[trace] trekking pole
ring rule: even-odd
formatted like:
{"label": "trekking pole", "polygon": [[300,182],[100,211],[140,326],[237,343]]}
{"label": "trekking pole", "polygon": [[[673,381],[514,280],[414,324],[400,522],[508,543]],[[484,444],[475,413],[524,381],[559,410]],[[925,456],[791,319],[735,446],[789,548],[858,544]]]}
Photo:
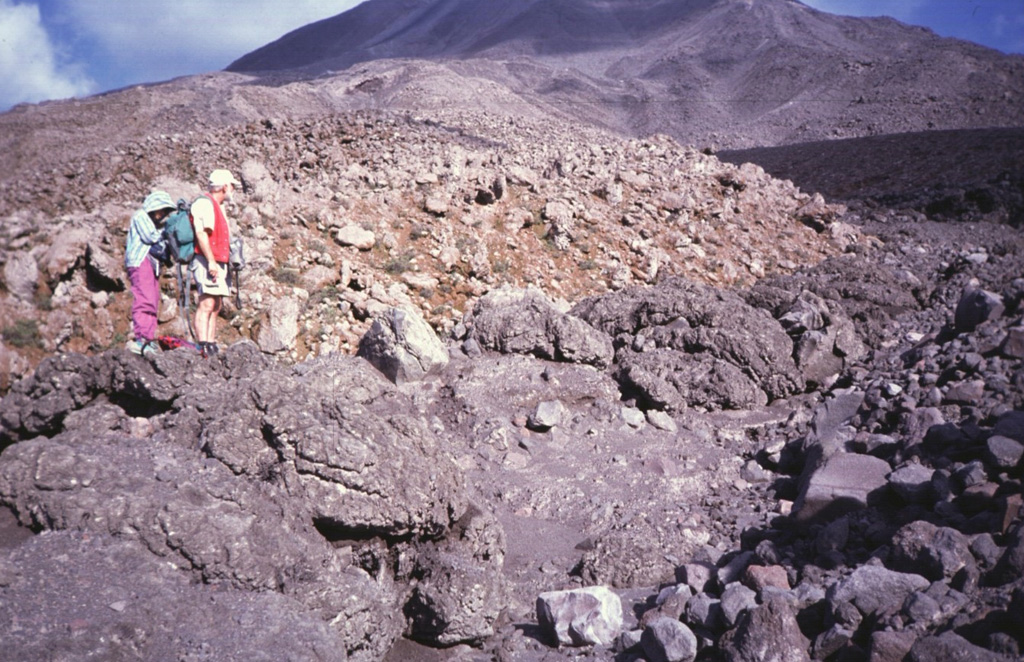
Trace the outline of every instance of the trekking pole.
{"label": "trekking pole", "polygon": [[233,279],[236,291],[236,308],[241,311],[242,307],[240,292],[240,274],[245,265],[244,248],[244,244],[241,238],[236,237],[231,240],[229,245],[230,247],[229,268],[233,275]]}
{"label": "trekking pole", "polygon": [[191,320],[188,314],[190,306],[190,279],[182,277],[182,263],[178,261],[177,268],[177,277],[179,289],[179,309],[185,326],[193,342],[197,342],[197,337]]}

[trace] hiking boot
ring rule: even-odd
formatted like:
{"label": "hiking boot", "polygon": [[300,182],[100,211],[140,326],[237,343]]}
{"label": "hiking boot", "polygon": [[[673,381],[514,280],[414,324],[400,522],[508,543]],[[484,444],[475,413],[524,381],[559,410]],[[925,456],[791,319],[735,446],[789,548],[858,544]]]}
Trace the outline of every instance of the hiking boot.
{"label": "hiking boot", "polygon": [[201,353],[204,357],[208,357],[216,355],[219,353],[219,349],[216,343],[212,342],[199,342],[198,346]]}
{"label": "hiking boot", "polygon": [[134,340],[126,342],[126,348],[132,353],[138,355],[142,355],[145,347],[147,343],[143,340]]}
{"label": "hiking boot", "polygon": [[143,345],[141,353],[144,357],[151,358],[161,353],[161,349],[156,341],[151,340],[147,342]]}

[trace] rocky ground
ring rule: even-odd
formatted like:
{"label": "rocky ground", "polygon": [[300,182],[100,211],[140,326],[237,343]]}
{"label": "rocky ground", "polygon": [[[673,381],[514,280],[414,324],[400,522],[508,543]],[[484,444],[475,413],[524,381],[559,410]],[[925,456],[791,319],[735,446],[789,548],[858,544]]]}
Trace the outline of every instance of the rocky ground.
{"label": "rocky ground", "polygon": [[[9,322],[0,356],[0,388],[54,350],[93,351],[124,344],[130,303],[121,262],[127,223],[137,203],[155,186],[191,200],[207,171],[231,164],[246,186],[234,214],[249,265],[243,276],[242,307],[232,306],[221,340],[251,338],[264,349],[297,359],[337,350],[353,351],[373,314],[395,304],[418,308],[442,333],[450,330],[478,297],[494,287],[533,284],[566,301],[673,274],[716,284],[748,284],[767,273],[786,272],[838,252],[858,238],[851,227],[835,222],[841,210],[751,165],[732,166],[663,137],[630,141],[593,130],[570,131],[555,123],[455,112],[436,120],[380,113],[301,121],[267,120],[204,133],[156,136],[81,158],[70,152],[67,162],[0,182],[0,197],[9,211],[0,230],[0,257],[4,275],[0,310]],[[164,331],[182,334],[172,272],[165,272]]]}
{"label": "rocky ground", "polygon": [[[0,402],[0,627],[5,633],[0,659],[596,660],[1019,659],[1024,535],[1020,522],[1022,454],[1022,250],[1011,194],[998,196],[986,216],[958,220],[922,192],[894,207],[850,194],[837,206],[749,165],[732,165],[663,137],[631,141],[540,122],[454,113],[433,119],[365,113],[327,119],[263,121],[202,133],[156,136],[0,182],[3,222],[5,396]],[[129,307],[119,263],[127,215],[151,185],[190,195],[207,169],[235,166],[247,190],[234,214],[249,254],[241,307],[226,315],[220,356],[205,360],[183,349],[147,360],[120,349]],[[174,281],[165,277],[165,330],[175,330]],[[844,158],[852,177],[869,151]],[[905,161],[904,172],[929,167],[923,158]]]}

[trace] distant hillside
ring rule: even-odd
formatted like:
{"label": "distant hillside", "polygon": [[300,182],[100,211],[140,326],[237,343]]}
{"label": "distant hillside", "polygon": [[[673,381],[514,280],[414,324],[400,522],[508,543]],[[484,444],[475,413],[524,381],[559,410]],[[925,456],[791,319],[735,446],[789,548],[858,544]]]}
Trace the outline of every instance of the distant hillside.
{"label": "distant hillside", "polygon": [[[485,78],[521,98],[523,104],[544,108],[633,135],[667,133],[685,142],[720,147],[746,147],[924,130],[1024,126],[1024,56],[1011,56],[885,18],[871,19],[833,16],[791,0],[533,0],[515,3],[481,3],[476,0],[371,0],[346,13],[302,28],[231,63],[229,71],[263,74],[286,71],[308,77],[322,76],[371,61],[398,71],[401,83],[429,100],[437,92],[410,70],[410,60],[431,60],[466,78]],[[416,93],[399,95],[414,108]],[[467,93],[464,104],[479,103]]]}

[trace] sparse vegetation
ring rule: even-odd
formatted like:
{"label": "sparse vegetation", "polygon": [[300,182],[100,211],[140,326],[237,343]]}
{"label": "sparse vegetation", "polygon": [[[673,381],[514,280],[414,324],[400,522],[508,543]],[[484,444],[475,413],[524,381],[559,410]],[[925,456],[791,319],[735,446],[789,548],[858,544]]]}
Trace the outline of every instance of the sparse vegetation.
{"label": "sparse vegetation", "polygon": [[42,340],[38,323],[35,319],[20,319],[2,329],[2,336],[4,341],[15,347],[20,348],[42,347]]}
{"label": "sparse vegetation", "polygon": [[296,269],[285,267],[278,267],[273,273],[273,278],[281,284],[295,286],[301,282],[300,274]]}
{"label": "sparse vegetation", "polygon": [[414,256],[410,251],[399,255],[393,256],[384,263],[384,271],[391,275],[397,275],[412,270],[412,263],[411,261]]}

